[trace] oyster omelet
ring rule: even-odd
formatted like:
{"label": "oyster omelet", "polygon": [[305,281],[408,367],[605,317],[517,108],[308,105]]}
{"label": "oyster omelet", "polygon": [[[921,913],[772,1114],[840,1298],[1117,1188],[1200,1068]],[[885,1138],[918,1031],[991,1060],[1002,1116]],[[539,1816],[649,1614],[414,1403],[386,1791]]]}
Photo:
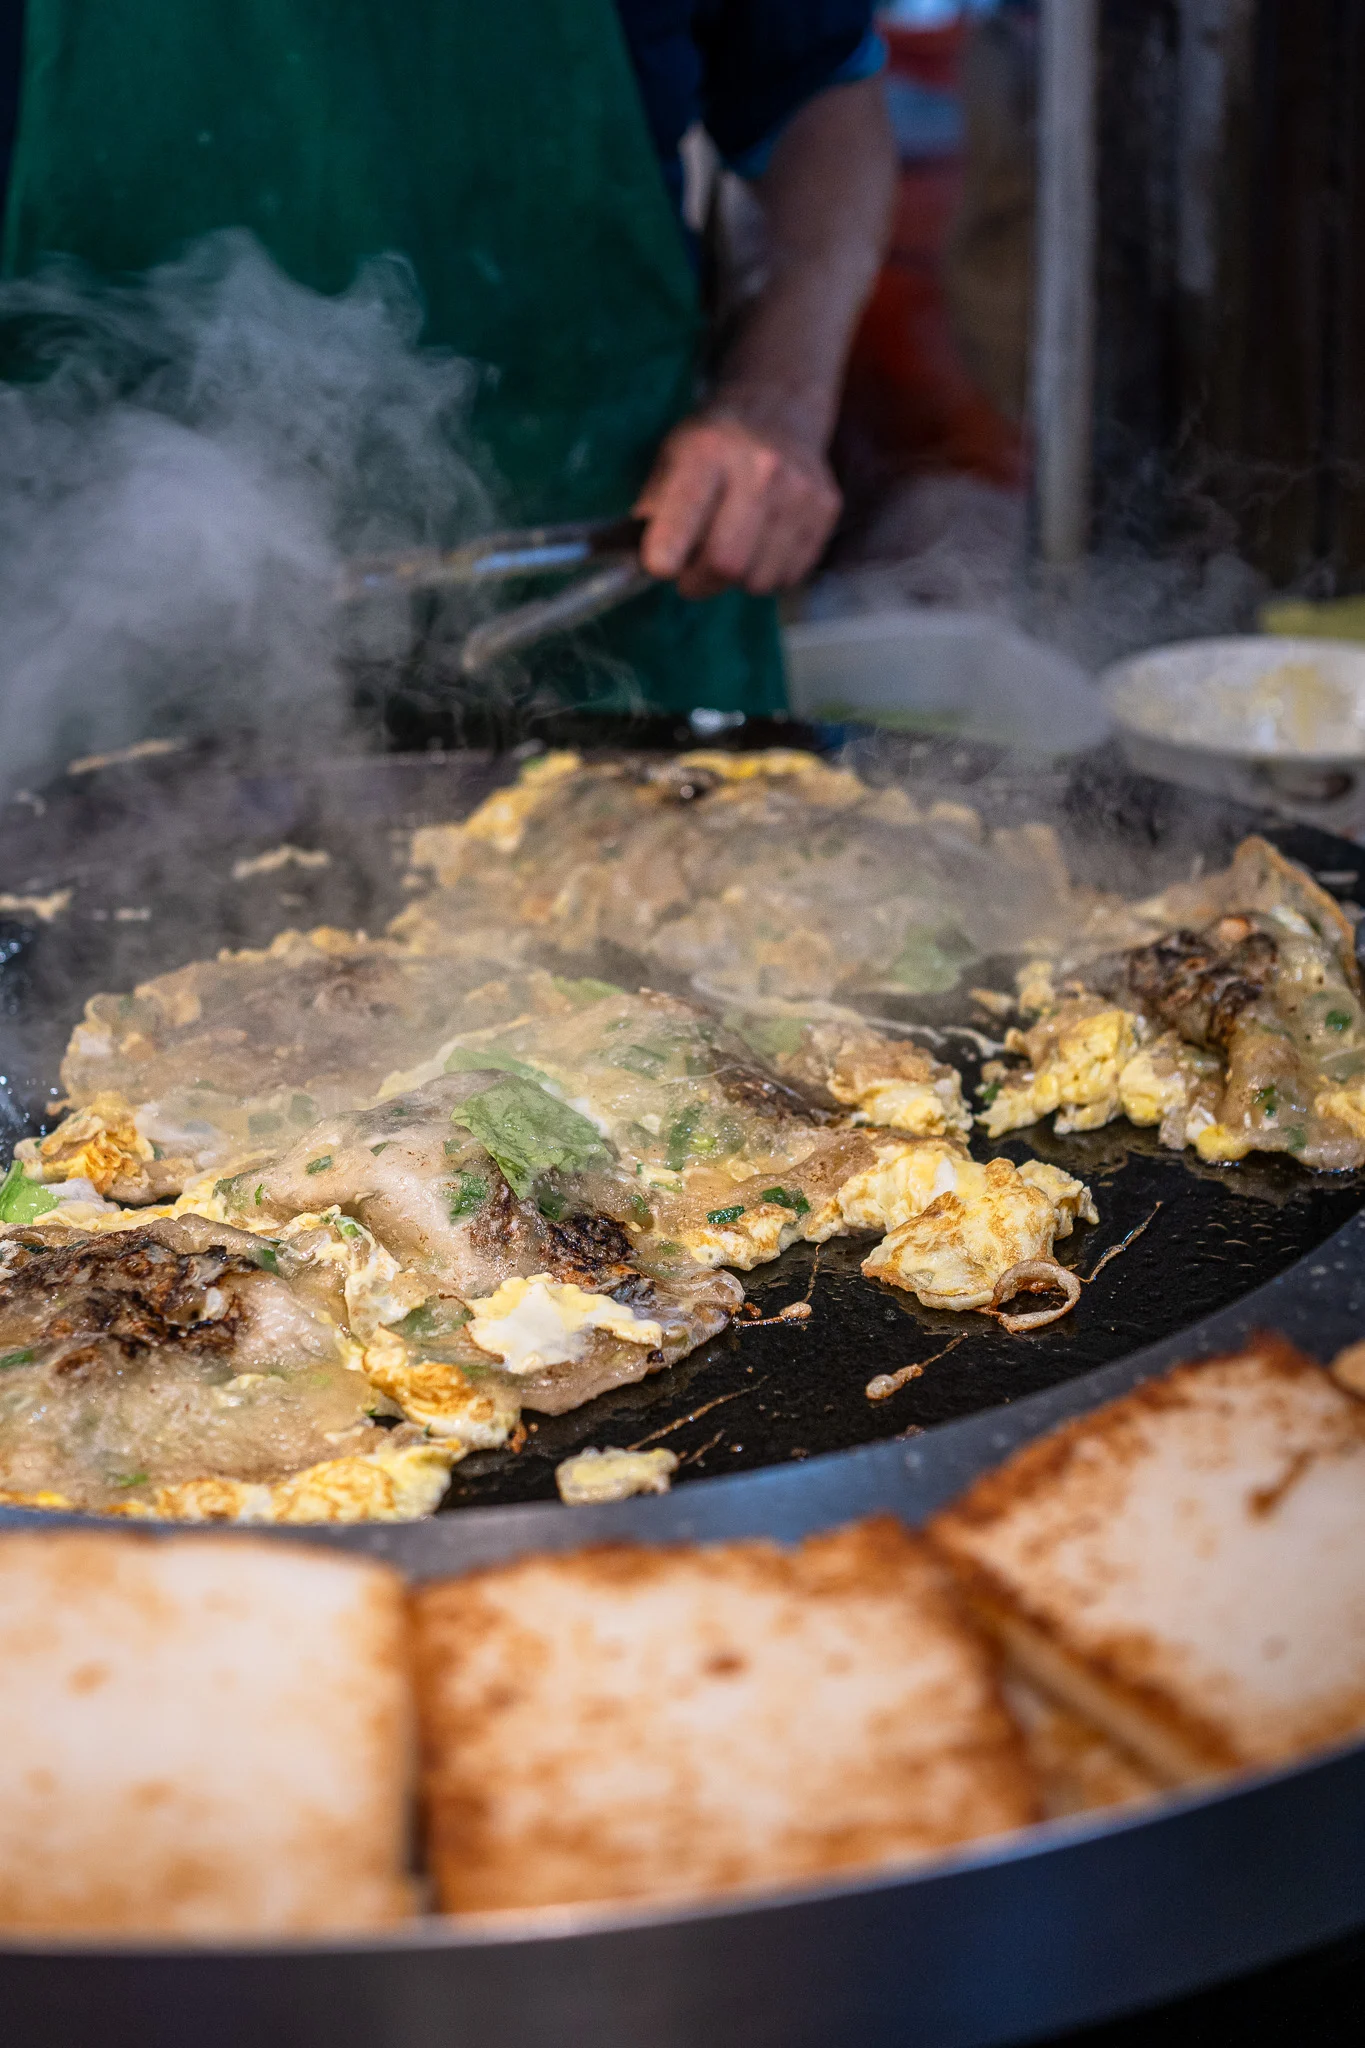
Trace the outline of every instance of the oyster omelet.
{"label": "oyster omelet", "polygon": [[440,1497],[451,1459],[412,1427],[383,1428],[334,1284],[280,1246],[193,1215],[122,1218],[122,1227],[86,1230],[54,1210],[0,1232],[0,1493],[9,1501],[118,1513],[198,1517],[223,1514],[265,1520],[349,1518],[354,1499],[364,1493],[370,1514],[423,1512]]}
{"label": "oyster omelet", "polygon": [[993,1138],[1055,1113],[1058,1132],[1098,1127],[1121,1114],[1137,1125],[1156,1125],[1164,1145],[1192,1148],[1205,1160],[1231,1162],[1256,1152],[1284,1152],[1310,1167],[1333,1171],[1365,1164],[1365,1006],[1351,923],[1306,873],[1263,840],[1244,841],[1228,870],[1142,906],[1153,921],[1162,913],[1207,917],[1203,925],[1182,924],[1089,970],[1090,987],[1072,982],[1058,993],[1041,961],[1021,974],[1021,1000],[1041,1013],[1028,1029],[1011,1031],[1005,1046],[1022,1064],[994,1063],[987,1071],[982,1124]]}
{"label": "oyster omelet", "polygon": [[[417,1293],[421,1303],[388,1323],[366,1351],[367,1369],[415,1416],[397,1376],[420,1368],[429,1394],[438,1367],[516,1404],[554,1414],[672,1363],[723,1328],[743,1294],[733,1276],[706,1270],[657,1238],[637,1176],[625,1172],[596,1124],[522,1075],[490,1068],[458,1071],[369,1108],[322,1120],[287,1152],[218,1182],[214,1196],[225,1216],[276,1233],[328,1204],[367,1230],[403,1272],[395,1308]],[[533,1319],[560,1334],[537,1345],[513,1340]],[[511,1316],[513,1331],[494,1330]]]}
{"label": "oyster omelet", "polygon": [[502,1068],[556,1097],[599,1129],[615,1155],[617,1212],[627,1229],[653,1237],[661,1255],[744,1271],[778,1256],[790,1243],[847,1227],[885,1228],[865,1193],[861,1222],[852,1226],[830,1205],[842,1184],[874,1164],[887,1136],[871,1124],[958,1140],[970,1123],[957,1074],[913,1046],[877,1035],[859,1023],[830,1025],[783,1017],[775,1029],[788,1054],[771,1057],[775,1027],[718,1019],[691,1003],[645,990],[636,994],[596,981],[569,981],[540,974],[514,984],[521,1005],[504,1021],[453,1036],[426,1066],[388,1078],[385,1094],[423,1082],[431,1072],[468,1070],[481,1064]]}
{"label": "oyster omelet", "polygon": [[93,995],[72,1035],[60,1072],[72,1113],[51,1133],[17,1148],[29,1173],[45,1182],[86,1176],[102,1195],[125,1205],[164,1200],[245,1149],[277,1148],[326,1112],[372,1099],[389,1070],[422,1057],[450,1031],[450,1017],[466,993],[495,971],[489,960],[420,960],[391,943],[326,926],[307,933],[286,930],[267,948],[223,953],[150,980],[127,995]]}
{"label": "oyster omelet", "polygon": [[1054,832],[1040,824],[990,831],[971,807],[951,800],[917,804],[903,788],[874,788],[852,771],[794,749],[739,754],[703,749],[662,763],[592,762],[562,753],[527,763],[516,786],[497,793],[462,823],[419,830],[412,843],[414,902],[390,927],[391,935],[423,955],[468,947],[470,932],[501,927],[587,960],[605,945],[631,954],[649,977],[680,979],[728,998],[830,998],[843,989],[925,994],[954,989],[970,961],[1018,947],[1020,932],[1038,946],[1121,925],[1122,903],[1072,884]]}

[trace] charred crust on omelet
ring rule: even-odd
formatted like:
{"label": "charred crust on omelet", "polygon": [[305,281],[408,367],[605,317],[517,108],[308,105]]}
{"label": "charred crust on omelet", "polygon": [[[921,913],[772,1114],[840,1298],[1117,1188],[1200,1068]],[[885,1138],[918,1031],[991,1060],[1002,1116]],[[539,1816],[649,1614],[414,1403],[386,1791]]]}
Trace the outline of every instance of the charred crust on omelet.
{"label": "charred crust on omelet", "polygon": [[633,1246],[622,1225],[603,1214],[578,1213],[557,1221],[545,1219],[546,1263],[557,1279],[613,1285],[633,1274]]}
{"label": "charred crust on omelet", "polygon": [[1199,1047],[1227,1052],[1240,1016],[1262,999],[1273,977],[1279,951],[1274,937],[1245,916],[1224,916],[1202,934],[1182,928],[1134,951],[1127,959],[1127,981],[1132,994],[1149,1014],[1177,1030],[1183,1039]]}
{"label": "charred crust on omelet", "polygon": [[155,1348],[175,1345],[208,1354],[231,1352],[239,1333],[243,1310],[233,1291],[223,1290],[221,1302],[209,1304],[208,1296],[225,1281],[260,1275],[259,1257],[212,1243],[201,1250],[178,1250],[152,1227],[70,1242],[50,1243],[35,1232],[21,1232],[5,1241],[6,1260],[0,1274],[0,1316],[42,1316],[42,1344],[59,1347],[51,1368],[64,1374],[87,1369],[107,1358],[111,1349],[130,1361]]}

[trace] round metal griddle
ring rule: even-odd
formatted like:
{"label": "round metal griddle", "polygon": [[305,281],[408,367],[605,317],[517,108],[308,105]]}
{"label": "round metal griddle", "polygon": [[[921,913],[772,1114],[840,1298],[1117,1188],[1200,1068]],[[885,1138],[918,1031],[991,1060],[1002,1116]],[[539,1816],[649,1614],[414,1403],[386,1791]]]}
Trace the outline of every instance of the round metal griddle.
{"label": "round metal griddle", "polygon": [[[0,1997],[8,2040],[145,2048],[277,2040],[294,2048],[434,2048],[437,2043],[767,2044],[916,2042],[916,2048],[1022,2041],[1162,1999],[1326,1941],[1365,1921],[1365,1744],[1308,1765],[1124,1816],[1064,1822],[907,1874],[683,1911],[559,1914],[486,1928],[432,1921],[381,1942],[190,1951],[0,1950]],[[1153,1219],[1062,1324],[1023,1338],[925,1310],[861,1279],[856,1244],[824,1248],[807,1325],[735,1330],[670,1372],[540,1427],[519,1457],[503,1452],[457,1467],[446,1513],[420,1525],[275,1533],[385,1555],[418,1578],[609,1536],[659,1543],[763,1533],[783,1540],[884,1508],[915,1524],[1020,1442],[1165,1367],[1272,1324],[1325,1359],[1365,1321],[1365,1188],[1359,1177],[1313,1178],[1285,1160],[1223,1171],[1198,1168],[1120,1126],[1064,1141],[1038,1130],[1003,1149],[1052,1157],[1092,1182],[1103,1221],[1060,1248],[1083,1275],[1137,1223]],[[415,822],[458,815],[501,777],[493,759],[464,754],[241,772],[193,755],[112,768],[0,815],[0,869],[15,894],[73,886],[71,906],[49,926],[0,925],[0,1065],[14,1134],[41,1113],[69,1027],[92,990],[123,987],[225,944],[262,943],[284,924],[343,923],[377,929],[399,904],[407,832]],[[917,741],[875,763],[957,786],[996,823],[1054,814],[1076,873],[1112,884],[1122,865],[1150,887],[1187,871],[1194,851],[1216,864],[1259,818],[1214,805],[1192,818],[1187,798],[1098,761],[1068,778],[1028,774],[977,752]],[[648,1438],[674,1446],[686,1461],[672,1496],[592,1510],[553,1506],[552,1465],[575,1445]],[[1300,828],[1269,835],[1347,899],[1365,884],[1362,850]],[[330,867],[233,882],[233,861],[284,842],[331,851]],[[815,1255],[800,1247],[747,1283],[765,1309],[807,1292]],[[927,1370],[886,1404],[865,1401],[868,1377],[922,1359]],[[5,1511],[0,1526],[32,1525],[34,1515]]]}

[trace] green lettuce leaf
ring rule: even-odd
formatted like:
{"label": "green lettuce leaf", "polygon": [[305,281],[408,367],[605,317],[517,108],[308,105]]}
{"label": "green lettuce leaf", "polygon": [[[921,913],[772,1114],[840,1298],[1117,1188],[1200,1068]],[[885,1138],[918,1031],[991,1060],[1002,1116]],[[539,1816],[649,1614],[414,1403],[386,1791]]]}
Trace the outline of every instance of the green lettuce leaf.
{"label": "green lettuce leaf", "polygon": [[28,1177],[19,1161],[15,1159],[0,1185],[0,1224],[30,1224],[58,1206],[56,1199],[45,1187]]}
{"label": "green lettuce leaf", "polygon": [[543,1175],[551,1171],[574,1172],[605,1164],[614,1155],[594,1125],[586,1118],[524,1077],[513,1074],[463,1103],[451,1119],[464,1125],[495,1161],[518,1198],[524,1199]]}

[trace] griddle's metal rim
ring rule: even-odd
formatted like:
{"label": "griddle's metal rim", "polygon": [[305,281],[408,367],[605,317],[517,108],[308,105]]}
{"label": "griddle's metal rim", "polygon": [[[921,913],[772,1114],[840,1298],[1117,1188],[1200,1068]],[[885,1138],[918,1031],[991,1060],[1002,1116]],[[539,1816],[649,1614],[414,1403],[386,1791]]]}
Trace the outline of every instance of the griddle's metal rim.
{"label": "griddle's metal rim", "polygon": [[1166,1803],[1155,1813],[1044,1828],[965,1857],[841,1886],[641,1914],[555,1916],[553,1925],[510,1931],[426,1922],[379,1942],[243,1947],[0,1948],[0,1989],[13,2048],[44,2048],[56,2037],[72,2048],[239,2047],[243,2040],[287,2040],[296,2048],[533,2048],[590,2040],[612,2048],[827,2048],[847,2041],[878,2048],[1000,2048],[1149,2006],[1350,1933],[1359,1921],[1365,1880],[1365,1746],[1247,1785]]}

